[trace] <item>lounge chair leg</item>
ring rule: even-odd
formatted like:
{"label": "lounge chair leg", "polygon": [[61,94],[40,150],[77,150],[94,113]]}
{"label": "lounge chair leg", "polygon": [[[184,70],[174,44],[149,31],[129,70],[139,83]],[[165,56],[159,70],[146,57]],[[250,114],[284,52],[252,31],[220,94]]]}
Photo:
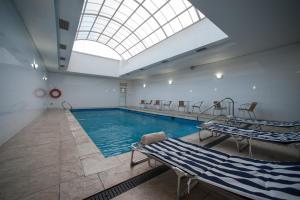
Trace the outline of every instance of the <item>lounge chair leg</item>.
{"label": "lounge chair leg", "polygon": [[134,166],[133,158],[134,154],[134,150],[132,150],[131,153],[131,159],[130,166]]}
{"label": "lounge chair leg", "polygon": [[251,159],[253,155],[252,152],[252,142],[251,138],[248,139],[249,151],[249,156]]}
{"label": "lounge chair leg", "polygon": [[256,116],[253,110],[252,114],[253,112],[254,118],[256,121]]}
{"label": "lounge chair leg", "polygon": [[252,117],[249,111],[247,111],[250,118],[251,120],[252,118]]}
{"label": "lounge chair leg", "polygon": [[187,199],[188,199],[192,189],[197,186],[198,182],[196,178],[195,180],[197,181],[193,183],[195,184],[192,184],[194,179],[193,178],[189,178],[187,182]]}
{"label": "lounge chair leg", "polygon": [[181,190],[180,192],[181,188],[181,181],[183,177],[182,175],[177,174],[178,178],[177,176],[177,193],[176,200],[180,200],[181,196]]}
{"label": "lounge chair leg", "polygon": [[134,162],[133,158],[134,156],[134,151],[136,150],[132,150],[131,153],[131,157],[130,166],[132,167],[138,164],[148,161],[149,166],[151,166],[150,163],[150,159],[148,157],[144,159]]}
{"label": "lounge chair leg", "polygon": [[237,151],[240,152],[240,145],[237,137],[235,136],[233,136],[234,139],[237,147]]}

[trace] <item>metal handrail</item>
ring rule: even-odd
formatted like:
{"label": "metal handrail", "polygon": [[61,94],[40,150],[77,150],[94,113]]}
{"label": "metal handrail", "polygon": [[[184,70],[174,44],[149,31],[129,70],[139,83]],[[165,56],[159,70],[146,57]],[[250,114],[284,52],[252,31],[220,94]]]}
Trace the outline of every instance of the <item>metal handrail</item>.
{"label": "metal handrail", "polygon": [[215,103],[211,106],[199,113],[198,115],[204,114],[205,112],[213,108],[218,104],[226,100],[230,100],[232,103],[232,114],[234,117],[234,100],[232,98],[228,97],[225,98]]}
{"label": "metal handrail", "polygon": [[72,105],[68,102],[64,100],[64,101],[61,102],[61,105],[64,110],[67,110],[69,109],[65,107],[65,103],[66,104],[70,106],[70,109],[69,110],[72,110]]}

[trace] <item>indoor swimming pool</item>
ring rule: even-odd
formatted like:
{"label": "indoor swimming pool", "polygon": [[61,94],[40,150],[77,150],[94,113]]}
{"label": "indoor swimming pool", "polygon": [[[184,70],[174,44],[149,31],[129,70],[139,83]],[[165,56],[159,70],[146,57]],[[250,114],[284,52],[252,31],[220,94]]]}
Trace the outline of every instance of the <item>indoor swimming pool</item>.
{"label": "indoor swimming pool", "polygon": [[86,132],[100,150],[105,157],[115,156],[130,151],[130,147],[132,143],[139,141],[144,134],[161,131],[164,131],[168,137],[175,138],[179,138],[199,131],[196,127],[199,122],[194,120],[190,120],[172,117],[158,115],[139,112],[122,109],[77,109],[71,111]]}

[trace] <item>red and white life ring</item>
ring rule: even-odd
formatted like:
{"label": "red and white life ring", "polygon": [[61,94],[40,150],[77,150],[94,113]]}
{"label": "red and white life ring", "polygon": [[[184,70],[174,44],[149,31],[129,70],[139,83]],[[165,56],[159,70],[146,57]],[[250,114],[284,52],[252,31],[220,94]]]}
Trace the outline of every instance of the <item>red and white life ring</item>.
{"label": "red and white life ring", "polygon": [[49,94],[52,98],[56,99],[60,97],[62,93],[59,89],[53,88],[55,89],[51,89],[49,93]]}

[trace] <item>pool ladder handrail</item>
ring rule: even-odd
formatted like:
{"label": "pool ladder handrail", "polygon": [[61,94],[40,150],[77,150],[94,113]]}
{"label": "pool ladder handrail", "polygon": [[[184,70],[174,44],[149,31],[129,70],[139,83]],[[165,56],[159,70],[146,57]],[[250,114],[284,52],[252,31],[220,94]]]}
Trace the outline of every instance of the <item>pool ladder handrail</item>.
{"label": "pool ladder handrail", "polygon": [[[198,113],[197,117],[197,121],[199,121],[199,117],[202,113],[203,114],[209,110],[213,108],[217,105],[220,104],[220,103],[225,101],[228,100],[232,103],[232,107],[230,108],[232,108],[231,113],[232,113],[232,117],[234,117],[235,113],[234,115],[234,100],[232,98],[228,97],[225,98],[221,100],[216,102],[212,105],[206,109],[202,111],[199,113]],[[216,116],[208,120],[207,122],[214,120],[221,116],[222,116],[224,115],[220,115]]]}
{"label": "pool ladder handrail", "polygon": [[[72,105],[68,102],[64,100],[64,101],[61,102],[61,105],[64,110],[72,110]],[[70,109],[66,108],[65,105],[66,104],[68,104],[70,107]]]}

